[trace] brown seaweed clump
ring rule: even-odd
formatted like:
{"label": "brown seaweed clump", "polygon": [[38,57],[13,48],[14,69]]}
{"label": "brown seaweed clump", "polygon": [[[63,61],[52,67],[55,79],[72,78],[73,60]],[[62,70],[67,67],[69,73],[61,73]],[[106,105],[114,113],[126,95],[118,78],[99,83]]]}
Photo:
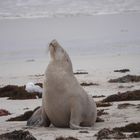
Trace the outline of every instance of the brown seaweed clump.
{"label": "brown seaweed clump", "polygon": [[104,109],[100,109],[102,110],[97,110],[97,117],[96,122],[104,122],[104,118],[103,120],[100,116],[109,114],[106,112],[104,112]]}
{"label": "brown seaweed clump", "polygon": [[128,103],[121,103],[123,104],[118,104],[117,108],[120,109],[125,109],[129,107],[133,107],[136,106],[136,105]]}
{"label": "brown seaweed clump", "polygon": [[12,114],[8,111],[4,109],[0,109],[0,116],[5,116],[10,115]]}
{"label": "brown seaweed clump", "polygon": [[107,82],[114,83],[123,83],[136,82],[140,82],[140,76],[134,75],[128,75],[115,79],[111,79]]}
{"label": "brown seaweed clump", "polygon": [[35,83],[35,85],[37,85],[41,87],[42,88],[43,88],[43,84],[41,83]]}
{"label": "brown seaweed clump", "polygon": [[11,118],[6,121],[26,121],[32,116],[33,112],[34,111],[28,111],[23,114],[19,116],[12,118]]}
{"label": "brown seaweed clump", "polygon": [[140,122],[138,123],[131,123],[123,127],[117,127],[112,130],[118,131],[127,132],[140,132]]}
{"label": "brown seaweed clump", "polygon": [[128,69],[122,69],[118,70],[114,70],[114,72],[118,72],[123,73],[130,72],[130,70]]}
{"label": "brown seaweed clump", "polygon": [[102,98],[106,96],[104,95],[98,95],[100,96],[95,95],[91,97],[94,98]]}
{"label": "brown seaweed clump", "polygon": [[79,75],[84,74],[88,74],[88,72],[75,72],[74,75]]}
{"label": "brown seaweed clump", "polygon": [[130,138],[140,138],[140,131],[138,132],[132,133],[130,136]]}
{"label": "brown seaweed clump", "polygon": [[81,130],[81,131],[78,132],[80,133],[89,133],[89,132],[85,130]]}
{"label": "brown seaweed clump", "polygon": [[108,107],[113,105],[109,102],[105,102],[99,101],[97,103],[96,101],[96,106],[99,107]]}
{"label": "brown seaweed clump", "polygon": [[104,122],[104,118],[103,120],[102,118],[98,116],[96,119],[96,122]]}
{"label": "brown seaweed clump", "polygon": [[39,107],[36,108],[32,111],[28,111],[21,115],[13,118],[8,119],[7,121],[27,121],[37,109],[41,108]]}
{"label": "brown seaweed clump", "polygon": [[123,93],[120,93],[112,95],[109,96],[104,99],[103,98],[103,102],[107,102],[122,101],[127,101],[140,100],[140,90],[136,90],[132,91],[128,91]]}
{"label": "brown seaweed clump", "polygon": [[126,137],[126,135],[119,131],[111,130],[107,128],[104,128],[100,130],[95,136],[97,136],[97,140],[108,139],[125,139]]}
{"label": "brown seaweed clump", "polygon": [[77,138],[71,137],[61,137],[63,136],[56,138],[56,140],[79,140]]}
{"label": "brown seaweed clump", "polygon": [[79,85],[84,86],[99,86],[99,84],[90,82],[91,83],[89,83],[84,82]]}
{"label": "brown seaweed clump", "polygon": [[38,140],[33,136],[32,135],[29,131],[18,130],[13,131],[8,133],[2,134],[0,136],[0,140]]}
{"label": "brown seaweed clump", "polygon": [[21,86],[11,85],[7,85],[7,86],[0,88],[0,97],[8,97],[8,99],[14,99],[12,100],[21,99],[35,99],[38,98],[36,97],[41,98],[42,94],[36,92],[32,93],[30,93],[25,90],[25,86]]}
{"label": "brown seaweed clump", "polygon": [[108,113],[109,112],[104,112],[104,109],[100,109],[102,110],[97,110],[97,116],[107,115]]}

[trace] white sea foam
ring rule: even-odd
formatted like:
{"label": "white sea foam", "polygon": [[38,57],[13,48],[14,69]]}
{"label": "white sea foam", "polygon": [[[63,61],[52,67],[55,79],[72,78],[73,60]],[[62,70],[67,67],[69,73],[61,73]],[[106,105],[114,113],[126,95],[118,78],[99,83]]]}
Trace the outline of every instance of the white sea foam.
{"label": "white sea foam", "polygon": [[109,14],[119,13],[130,12],[139,12],[140,10],[140,1],[138,0],[91,0],[65,0],[11,0],[3,0],[5,1],[0,1],[0,18],[27,18],[46,17],[65,17],[69,16],[86,15]]}

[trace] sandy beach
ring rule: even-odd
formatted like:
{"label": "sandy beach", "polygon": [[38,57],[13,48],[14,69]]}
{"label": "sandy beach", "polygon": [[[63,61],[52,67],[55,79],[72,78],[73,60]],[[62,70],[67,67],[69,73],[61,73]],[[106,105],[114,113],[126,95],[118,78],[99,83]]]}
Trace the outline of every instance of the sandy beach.
{"label": "sandy beach", "polygon": [[[140,13],[126,13],[122,14],[102,15],[59,18],[41,18],[29,19],[25,18],[19,19],[1,19],[0,24],[0,87],[3,87],[7,85],[25,85],[29,82],[38,83],[42,83],[43,79],[43,75],[49,61],[49,56],[47,50],[48,43],[53,39],[57,39],[70,55],[73,65],[74,73],[80,70],[88,72],[88,74],[75,75],[79,82],[89,82],[96,83],[99,85],[87,86],[83,86],[87,93],[93,96],[98,96],[103,95],[106,97],[94,98],[95,101],[100,101],[107,97],[107,96],[128,91],[140,90],[140,82],[112,83],[108,83],[109,80],[121,77],[127,75],[140,75],[140,27],[139,29],[140,21]],[[20,121],[6,122],[7,119],[18,116],[29,110],[32,110],[41,105],[41,99],[17,100],[9,100],[6,98],[0,98],[0,108],[7,110],[12,114],[10,115],[0,117],[0,134],[22,129],[23,130],[28,130],[38,140],[53,140],[60,136],[66,137],[71,136],[81,140],[93,140],[98,138],[94,135],[103,128],[107,128],[111,129],[117,127],[124,126],[131,123],[136,123],[140,122],[140,100],[134,101],[129,101],[111,102],[112,105],[107,107],[99,107],[98,110],[103,109],[108,113],[101,116],[104,122],[97,122],[93,128],[85,129],[88,132],[81,133],[82,130],[72,130],[68,128],[66,129],[52,127],[48,128],[40,127],[30,128],[26,126],[26,121]],[[126,108],[121,109],[117,108],[119,104],[123,104],[125,103],[134,104]],[[113,70],[128,69],[131,71],[125,73],[117,72]],[[130,133],[126,133],[128,136]]]}

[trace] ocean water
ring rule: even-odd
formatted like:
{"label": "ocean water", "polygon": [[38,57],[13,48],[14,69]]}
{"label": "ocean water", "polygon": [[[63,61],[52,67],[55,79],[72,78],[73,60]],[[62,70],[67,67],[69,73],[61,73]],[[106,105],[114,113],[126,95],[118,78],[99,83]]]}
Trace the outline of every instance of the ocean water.
{"label": "ocean water", "polygon": [[140,10],[140,1],[138,0],[75,0],[77,1],[73,0],[0,0],[0,18],[19,18],[24,17],[28,18],[39,17],[64,17],[71,16],[88,15],[92,15],[109,14],[120,13],[135,12],[139,12]]}

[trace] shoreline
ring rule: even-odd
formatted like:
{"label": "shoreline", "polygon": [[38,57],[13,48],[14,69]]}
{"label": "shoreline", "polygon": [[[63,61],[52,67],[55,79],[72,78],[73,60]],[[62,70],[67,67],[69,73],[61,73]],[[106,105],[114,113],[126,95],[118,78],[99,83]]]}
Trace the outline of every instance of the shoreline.
{"label": "shoreline", "polygon": [[19,16],[15,17],[0,17],[0,20],[11,20],[22,19],[26,20],[24,19],[56,19],[71,18],[86,17],[102,16],[109,16],[113,15],[111,16],[115,15],[113,16],[118,15],[125,15],[136,14],[140,14],[140,11],[134,11],[136,10],[132,11],[125,11],[121,12],[107,13],[97,13],[92,15],[90,14],[81,14],[73,15],[55,16],[50,17],[44,16],[38,16],[34,17],[36,16],[24,17],[19,17],[21,16],[17,17]]}

